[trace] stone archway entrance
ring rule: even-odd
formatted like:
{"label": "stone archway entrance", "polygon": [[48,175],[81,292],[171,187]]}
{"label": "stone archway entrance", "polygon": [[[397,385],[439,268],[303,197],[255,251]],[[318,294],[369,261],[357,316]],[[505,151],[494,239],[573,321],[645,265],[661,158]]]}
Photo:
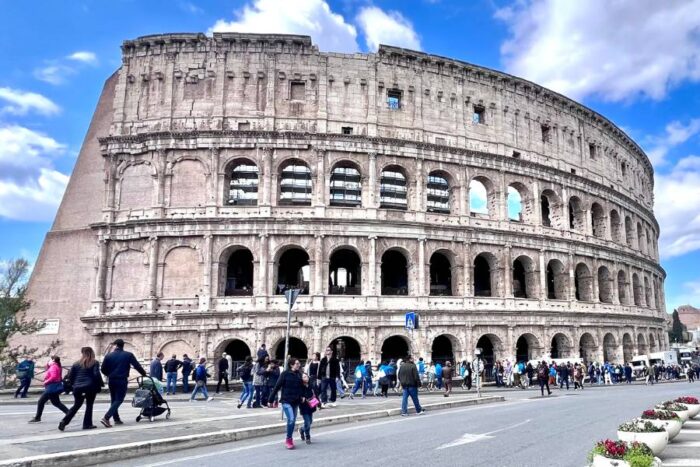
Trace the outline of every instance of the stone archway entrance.
{"label": "stone archway entrance", "polygon": [[351,371],[362,361],[361,346],[357,340],[348,336],[342,336],[333,340],[329,345],[333,350],[338,359],[342,359],[343,360],[346,371]]}
{"label": "stone archway entrance", "polygon": [[447,360],[455,364],[453,344],[450,338],[446,335],[439,335],[433,340],[432,347],[432,353],[431,358],[434,363],[439,363],[444,366]]}
{"label": "stone archway entrance", "polygon": [[[308,358],[308,348],[302,340],[298,338],[289,336],[289,354],[291,357],[300,359],[304,363]],[[277,345],[274,353],[275,359],[281,362],[281,367],[284,367],[284,359],[285,340],[281,339]]]}
{"label": "stone archway entrance", "polygon": [[493,381],[492,373],[494,364],[497,357],[497,351],[500,345],[500,341],[497,336],[490,334],[484,334],[478,340],[476,346],[477,349],[481,349],[481,357],[484,367],[484,376],[483,374],[484,381]]}
{"label": "stone archway entrance", "polygon": [[395,335],[386,339],[383,344],[381,350],[381,361],[388,361],[392,359],[398,360],[400,358],[405,358],[410,352],[409,344],[405,338],[401,336]]}

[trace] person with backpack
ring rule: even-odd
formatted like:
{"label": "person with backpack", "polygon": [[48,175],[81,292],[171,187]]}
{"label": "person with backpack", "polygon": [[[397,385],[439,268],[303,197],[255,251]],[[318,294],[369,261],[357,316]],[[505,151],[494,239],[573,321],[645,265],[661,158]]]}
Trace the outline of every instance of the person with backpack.
{"label": "person with backpack", "polygon": [[104,385],[100,372],[100,366],[96,359],[94,351],[91,347],[83,347],[81,350],[81,357],[79,361],[74,363],[69,374],[69,379],[70,385],[73,389],[74,403],[65,416],[59,423],[58,428],[60,431],[64,431],[66,426],[71,422],[85,401],[86,405],[82,426],[83,430],[94,429],[97,427],[92,422],[94,401]]}
{"label": "person with backpack", "polygon": [[183,359],[181,364],[182,380],[183,393],[189,393],[189,378],[192,372],[193,366],[192,360],[188,356],[187,354],[183,354]]}
{"label": "person with backpack", "polygon": [[40,423],[41,419],[46,402],[50,401],[53,405],[65,414],[68,413],[68,409],[60,400],[60,395],[64,389],[62,381],[62,370],[60,356],[54,355],[47,366],[44,378],[44,390],[37,403],[37,409],[36,414],[33,418],[29,420],[29,423]]}
{"label": "person with backpack", "polygon": [[278,391],[282,390],[280,398],[284,414],[287,419],[286,434],[285,445],[287,449],[294,449],[293,436],[298,408],[302,401],[304,392],[302,377],[300,371],[301,366],[300,361],[296,358],[291,358],[290,362],[289,369],[282,372],[270,394],[268,402],[272,405]]}
{"label": "person with backpack", "polygon": [[177,377],[177,373],[178,369],[182,366],[182,362],[178,360],[174,353],[171,358],[165,363],[166,381],[166,394],[171,394],[175,395],[176,391]]}
{"label": "person with backpack", "polygon": [[543,359],[537,368],[537,377],[538,381],[541,391],[541,395],[544,396],[544,389],[546,386],[549,395],[551,395],[551,391],[549,385],[549,367]]}
{"label": "person with backpack", "polygon": [[108,386],[110,393],[110,406],[107,412],[100,421],[107,429],[112,427],[110,420],[113,416],[115,424],[119,425],[123,424],[118,411],[126,396],[128,384],[128,378],[131,366],[142,376],[146,376],[146,372],[132,353],[124,350],[125,342],[121,339],[117,339],[113,342],[114,348],[103,360],[101,371],[104,375],[108,377]]}
{"label": "person with backpack", "polygon": [[438,390],[442,389],[443,379],[443,368],[442,366],[438,361],[435,365],[436,386]]}
{"label": "person with backpack", "polygon": [[230,392],[228,375],[229,365],[227,358],[227,354],[224,352],[218,362],[218,381],[216,389],[216,395],[220,394],[221,381],[225,381],[225,388],[227,392]]}
{"label": "person with backpack", "polygon": [[319,403],[312,386],[309,375],[304,373],[302,376],[302,383],[303,385],[301,402],[299,408],[300,414],[302,415],[304,423],[299,429],[301,440],[306,442],[307,445],[311,444],[310,431],[313,420],[313,413],[317,410],[317,406]]}
{"label": "person with backpack", "polygon": [[319,383],[318,379],[319,373],[320,361],[321,357],[319,352],[315,352],[312,360],[308,360],[304,373],[309,376],[309,384],[315,394],[319,394]]}
{"label": "person with backpack", "polygon": [[190,398],[190,402],[195,401],[196,399],[196,395],[201,391],[206,401],[210,401],[214,398],[209,396],[207,388],[207,378],[210,377],[206,369],[206,358],[200,357],[199,364],[194,371],[195,387]]}
{"label": "person with backpack", "polygon": [[27,393],[33,378],[34,378],[35,364],[30,355],[28,356],[16,366],[16,376],[19,381],[19,385],[14,396],[16,398],[27,398]]}
{"label": "person with backpack", "polygon": [[252,373],[253,365],[251,356],[247,356],[244,363],[237,371],[240,378],[243,384],[243,388],[237,408],[240,409],[247,399],[247,408],[252,408],[253,394],[253,375]]}

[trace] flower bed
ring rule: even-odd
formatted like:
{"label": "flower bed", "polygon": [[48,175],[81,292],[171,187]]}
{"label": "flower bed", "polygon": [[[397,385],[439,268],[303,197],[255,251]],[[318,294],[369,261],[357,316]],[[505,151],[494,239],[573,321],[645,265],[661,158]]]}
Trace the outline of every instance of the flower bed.
{"label": "flower bed", "polygon": [[666,401],[657,405],[656,408],[675,412],[680,418],[683,424],[689,419],[690,415],[690,411],[687,405],[672,401]]}
{"label": "flower bed", "polygon": [[641,416],[641,420],[648,421],[654,425],[665,429],[668,434],[669,441],[676,437],[682,428],[682,421],[675,412],[664,410],[656,410],[650,409],[643,412]]}
{"label": "flower bed", "polygon": [[689,413],[689,418],[695,418],[700,412],[700,401],[696,397],[690,396],[685,396],[677,398],[674,402],[682,404],[688,407]]}
{"label": "flower bed", "polygon": [[658,464],[650,448],[643,443],[635,442],[629,443],[622,441],[616,441],[608,439],[597,443],[589,454],[589,461],[591,466],[598,467],[608,466],[627,467],[654,467]]}
{"label": "flower bed", "polygon": [[657,426],[649,420],[644,420],[638,419],[631,422],[624,423],[618,427],[617,436],[621,441],[634,442],[638,442],[646,444],[652,451],[655,455],[659,455],[666,448],[669,439],[669,435],[663,427]]}

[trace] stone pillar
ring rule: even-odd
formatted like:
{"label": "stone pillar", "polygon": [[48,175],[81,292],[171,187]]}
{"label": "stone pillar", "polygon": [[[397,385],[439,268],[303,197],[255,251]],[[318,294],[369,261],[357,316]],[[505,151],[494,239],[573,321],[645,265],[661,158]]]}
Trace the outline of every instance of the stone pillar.
{"label": "stone pillar", "polygon": [[95,294],[97,299],[101,300],[105,300],[106,296],[106,279],[108,256],[108,245],[109,240],[105,238],[100,238],[98,241],[98,252],[99,254],[97,263],[96,280],[96,289]]}
{"label": "stone pillar", "polygon": [[500,186],[498,214],[500,222],[501,221],[509,222],[508,210],[507,208],[508,188],[505,181],[505,172],[501,172],[500,177]]}
{"label": "stone pillar", "polygon": [[592,302],[600,302],[600,298],[599,289],[600,285],[598,281],[598,262],[597,258],[593,258],[593,271],[591,272],[592,276],[591,280],[592,288]]}
{"label": "stone pillar", "polygon": [[210,186],[209,188],[210,192],[207,198],[207,206],[213,207],[221,204],[226,205],[226,199],[221,203],[218,202],[223,191],[223,187],[221,183],[225,176],[225,172],[221,177],[219,168],[220,162],[220,148],[210,148],[210,162],[211,166],[209,178]]}
{"label": "stone pillar", "polygon": [[464,276],[464,281],[463,296],[473,296],[473,262],[471,259],[471,248],[470,243],[467,241],[463,243],[463,254],[464,268],[463,272]]}
{"label": "stone pillar", "polygon": [[576,298],[575,273],[573,256],[570,252],[568,256],[569,278],[569,300],[575,302]]}
{"label": "stone pillar", "polygon": [[143,332],[144,350],[144,357],[148,363],[151,359],[155,357],[153,346],[153,334],[150,332]]}
{"label": "stone pillar", "polygon": [[156,161],[154,161],[155,165],[158,169],[156,175],[153,176],[157,178],[157,196],[155,205],[158,207],[163,207],[165,198],[165,187],[166,177],[164,173],[165,171],[167,155],[165,150],[157,150],[156,153]]}
{"label": "stone pillar", "polygon": [[[209,233],[204,236],[204,245],[203,249],[204,257],[204,279],[201,293],[199,299],[200,303],[199,304],[200,310],[206,310],[210,309],[211,303],[211,298],[218,295],[218,291],[214,291],[213,270],[213,237],[211,233]],[[215,264],[220,264],[217,260]]]}
{"label": "stone pillar", "polygon": [[325,157],[326,151],[319,149],[315,151],[317,156],[316,171],[316,185],[314,191],[314,196],[315,200],[314,205],[317,207],[325,206],[325,202],[327,189],[326,183],[325,162]]}
{"label": "stone pillar", "polygon": [[368,284],[368,288],[367,295],[380,295],[377,292],[381,285],[376,282],[378,281],[377,274],[376,242],[377,236],[370,236],[369,238],[370,246],[369,251]]}
{"label": "stone pillar", "polygon": [[272,184],[274,177],[272,166],[273,152],[272,148],[259,148],[259,154],[262,161],[262,168],[261,172],[262,180],[262,191],[261,206],[271,206],[272,202],[271,198],[272,194]]}
{"label": "stone pillar", "polygon": [[569,208],[568,191],[566,187],[562,186],[561,193],[562,205],[562,209],[563,223],[562,230],[566,231],[570,230],[570,215]]}
{"label": "stone pillar", "polygon": [[[376,343],[376,328],[371,326],[368,330],[368,346],[366,350],[366,357],[373,361],[379,361],[381,358],[381,347],[382,343]],[[352,367],[349,371],[353,371]]]}
{"label": "stone pillar", "polygon": [[269,295],[269,285],[270,280],[268,276],[269,248],[269,234],[259,234],[260,250],[260,254],[258,264],[258,282],[257,287],[254,288],[254,295],[266,296]]}
{"label": "stone pillar", "polygon": [[414,210],[421,212],[425,211],[426,207],[425,192],[425,186],[426,182],[423,171],[423,159],[419,158],[416,163],[415,184],[415,190],[416,198],[414,201]]}
{"label": "stone pillar", "polygon": [[313,352],[319,352],[323,355],[324,348],[322,348],[323,344],[321,341],[321,332],[322,330],[320,326],[314,324],[313,331],[313,347],[309,353],[309,358],[313,358],[312,357]]}
{"label": "stone pillar", "polygon": [[[536,225],[542,225],[543,221],[540,190],[538,181],[534,180],[532,183],[532,188],[533,210],[534,217],[533,222]],[[550,220],[551,218],[551,213],[554,209],[553,204],[550,208]]]}
{"label": "stone pillar", "polygon": [[199,335],[199,356],[209,358],[213,357],[213,355],[208,355],[208,330],[200,330]]}
{"label": "stone pillar", "polygon": [[419,249],[418,253],[418,296],[423,296],[427,294],[425,289],[426,285],[425,268],[425,246],[426,238],[418,238],[418,245]]}
{"label": "stone pillar", "polygon": [[323,275],[324,263],[325,263],[323,235],[317,234],[315,237],[315,241],[314,274],[314,284],[310,287],[312,295],[323,295],[324,287]]}
{"label": "stone pillar", "polygon": [[371,152],[373,153],[369,153],[369,165],[368,184],[365,188],[368,194],[367,199],[367,208],[379,208],[379,186],[377,182],[377,173],[376,153]]}
{"label": "stone pillar", "polygon": [[540,279],[540,299],[545,300],[548,298],[547,279],[547,268],[545,262],[545,249],[540,249],[539,257]]}
{"label": "stone pillar", "polygon": [[504,297],[509,298],[513,298],[513,265],[511,257],[511,244],[506,244],[504,251],[503,266],[504,273],[503,277],[504,283]]}
{"label": "stone pillar", "polygon": [[620,305],[621,303],[619,293],[617,276],[618,272],[618,263],[614,261],[614,271],[611,272],[612,280],[612,293],[613,297],[612,298],[613,304]]}
{"label": "stone pillar", "polygon": [[465,325],[465,351],[466,355],[465,356],[468,362],[472,362],[474,358],[474,352],[476,344],[474,341],[473,331],[473,327],[469,323]]}
{"label": "stone pillar", "polygon": [[159,250],[159,242],[157,236],[153,236],[149,238],[149,299],[157,298],[158,295],[157,290],[158,262]]}
{"label": "stone pillar", "polygon": [[506,358],[511,359],[516,355],[516,343],[514,333],[514,326],[508,326],[507,331],[507,344],[506,355],[499,357],[502,359]]}

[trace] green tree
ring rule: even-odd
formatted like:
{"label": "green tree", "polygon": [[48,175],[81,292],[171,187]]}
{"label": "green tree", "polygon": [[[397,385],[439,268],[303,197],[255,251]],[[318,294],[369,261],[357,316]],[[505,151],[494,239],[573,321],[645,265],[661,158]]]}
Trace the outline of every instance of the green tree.
{"label": "green tree", "polygon": [[31,302],[26,298],[27,286],[26,281],[29,268],[28,261],[20,258],[9,261],[6,266],[0,270],[0,363],[4,366],[15,364],[21,356],[30,355],[38,358],[50,354],[59,344],[58,340],[51,343],[48,348],[42,350],[21,345],[10,347],[10,341],[13,336],[32,334],[44,328],[44,323],[34,319],[27,319],[24,312],[31,308]]}
{"label": "green tree", "polygon": [[669,333],[670,340],[671,342],[682,343],[686,342],[686,338],[687,330],[686,326],[682,324],[680,320],[678,311],[674,310],[672,314],[672,327]]}

